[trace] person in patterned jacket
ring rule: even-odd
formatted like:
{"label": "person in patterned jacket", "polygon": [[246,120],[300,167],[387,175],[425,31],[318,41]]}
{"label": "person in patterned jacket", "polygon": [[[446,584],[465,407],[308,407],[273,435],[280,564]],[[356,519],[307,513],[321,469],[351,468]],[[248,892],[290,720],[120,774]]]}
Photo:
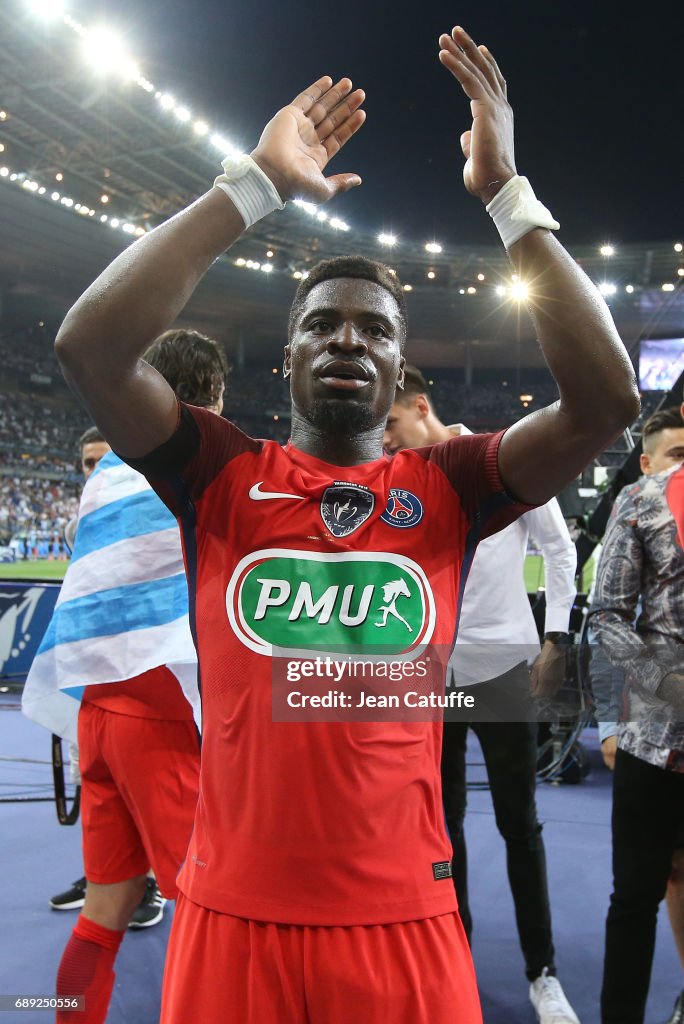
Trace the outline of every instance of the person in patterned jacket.
{"label": "person in patterned jacket", "polygon": [[[681,871],[681,849],[684,845],[684,552],[677,543],[675,522],[666,501],[666,486],[684,459],[684,422],[678,408],[656,412],[644,425],[641,464],[644,475],[621,491],[611,514],[600,558],[590,619],[594,634],[611,664],[624,672],[621,719],[617,727],[612,824],[614,886],[607,918],[605,959],[601,1003],[603,1024],[642,1024],[649,985],[659,904],[665,895],[670,874]],[[681,1024],[684,1016],[684,991],[678,998],[672,1021]],[[676,908],[671,911],[675,933],[682,931]],[[674,884],[671,905],[678,903]],[[608,736],[603,744],[615,744],[616,740]]]}

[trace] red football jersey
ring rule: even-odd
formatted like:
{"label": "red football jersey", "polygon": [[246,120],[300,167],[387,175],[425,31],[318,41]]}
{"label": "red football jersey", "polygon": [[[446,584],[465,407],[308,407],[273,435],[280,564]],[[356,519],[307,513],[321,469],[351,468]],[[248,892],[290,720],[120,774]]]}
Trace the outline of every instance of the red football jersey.
{"label": "red football jersey", "polygon": [[684,548],[684,465],[673,473],[668,482],[666,492],[667,501],[675,521],[677,528],[677,534],[680,545]]}
{"label": "red football jersey", "polygon": [[370,925],[421,919],[454,911],[457,904],[448,868],[452,850],[444,826],[440,778],[441,724],[423,721],[272,721],[272,649],[309,649],[331,645],[412,642],[453,645],[460,598],[478,540],[508,524],[527,509],[504,494],[496,462],[501,435],[471,435],[353,467],[340,467],[309,456],[293,446],[251,439],[222,417],[184,405],[178,432],[151,456],[131,463],[145,475],[180,521],[190,592],[190,615],[199,657],[203,718],[200,794],[193,835],[178,886],[192,901],[211,909],[245,918],[301,925]]}

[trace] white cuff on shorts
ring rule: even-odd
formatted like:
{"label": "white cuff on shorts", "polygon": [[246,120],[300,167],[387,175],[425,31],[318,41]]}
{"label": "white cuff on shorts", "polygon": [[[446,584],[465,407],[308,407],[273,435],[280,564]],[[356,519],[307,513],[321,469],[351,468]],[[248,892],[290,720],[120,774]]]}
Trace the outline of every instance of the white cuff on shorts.
{"label": "white cuff on shorts", "polygon": [[492,218],[507,249],[536,227],[558,230],[560,225],[553,217],[549,210],[538,200],[527,178],[515,174],[502,188],[485,208]]}
{"label": "white cuff on shorts", "polygon": [[237,209],[245,224],[246,229],[276,209],[284,209],[284,204],[272,181],[249,155],[244,154],[236,157],[228,156],[221,162],[225,172],[215,179],[214,186],[219,188],[227,194]]}

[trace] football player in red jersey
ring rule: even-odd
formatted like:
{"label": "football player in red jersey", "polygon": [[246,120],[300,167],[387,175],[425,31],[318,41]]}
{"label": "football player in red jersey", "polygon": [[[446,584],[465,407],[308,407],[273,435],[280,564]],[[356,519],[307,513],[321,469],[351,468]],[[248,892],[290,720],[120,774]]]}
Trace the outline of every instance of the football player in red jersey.
{"label": "football player in red jersey", "polygon": [[[439,38],[439,57],[472,102],[473,127],[462,136],[465,188],[489,205],[518,275],[529,283],[537,336],[559,387],[561,401],[498,435],[475,435],[388,458],[382,452],[385,421],[401,378],[406,327],[402,292],[385,267],[360,259],[329,260],[302,282],[292,307],[285,367],[292,390],[292,438],[287,446],[250,439],[226,421],[178,402],[170,387],[140,359],[150,340],[173,321],[212,262],[251,224],[296,195],[320,203],[361,183],[353,172],[324,177],[327,163],[363,124],[363,94],[348,80],[319,79],[273,117],[250,158],[226,158],[215,188],[118,257],[71,309],[57,338],[57,354],[67,377],[116,451],[147,476],[181,523],[202,683],[203,739],[200,797],[167,959],[161,1021],[250,1024],[341,1024],[362,1019],[370,1024],[480,1024],[481,1014],[468,946],[456,912],[439,786],[440,728],[438,722],[273,721],[271,667],[275,649],[309,650],[337,644],[452,644],[462,586],[477,541],[558,492],[637,415],[639,407],[633,370],[602,298],[550,231],[555,222],[515,171],[512,115],[503,78],[491,54],[459,27]],[[403,518],[391,515],[394,495],[412,512]]]}

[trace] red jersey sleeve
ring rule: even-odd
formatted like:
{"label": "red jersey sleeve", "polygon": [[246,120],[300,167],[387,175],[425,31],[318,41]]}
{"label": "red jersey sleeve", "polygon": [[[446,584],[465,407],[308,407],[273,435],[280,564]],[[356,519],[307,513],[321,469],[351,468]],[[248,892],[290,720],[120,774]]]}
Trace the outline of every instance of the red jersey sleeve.
{"label": "red jersey sleeve", "polygon": [[496,433],[464,435],[452,438],[444,442],[415,450],[417,454],[436,466],[443,472],[458,495],[462,507],[469,521],[478,525],[478,536],[480,540],[502,529],[534,507],[517,501],[506,492],[499,472],[498,461],[498,449],[505,431]]}
{"label": "red jersey sleeve", "polygon": [[667,501],[675,521],[677,529],[677,534],[680,546],[684,547],[684,465],[673,474],[668,482],[666,490],[666,495]]}
{"label": "red jersey sleeve", "polygon": [[174,515],[180,516],[187,501],[196,502],[229,461],[246,452],[260,452],[262,443],[251,438],[227,420],[205,409],[179,402],[179,421],[177,429],[169,440],[144,457],[136,459],[122,457],[130,466],[145,476],[159,496]]}

